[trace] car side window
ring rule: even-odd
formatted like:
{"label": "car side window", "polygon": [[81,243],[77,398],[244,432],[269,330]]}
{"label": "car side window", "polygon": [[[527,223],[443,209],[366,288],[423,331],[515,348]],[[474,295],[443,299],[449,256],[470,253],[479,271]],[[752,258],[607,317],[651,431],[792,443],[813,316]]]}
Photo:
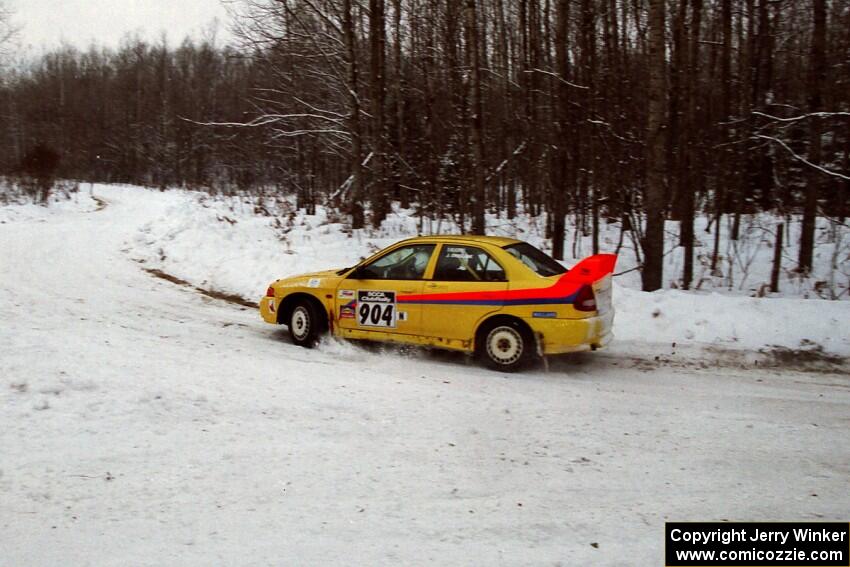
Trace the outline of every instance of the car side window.
{"label": "car side window", "polygon": [[476,247],[457,245],[443,245],[436,266],[433,279],[440,281],[466,281],[503,282],[507,280],[504,269],[484,250]]}
{"label": "car side window", "polygon": [[398,280],[413,280],[422,279],[435,248],[435,244],[418,244],[399,248],[356,270],[353,276],[359,279]]}

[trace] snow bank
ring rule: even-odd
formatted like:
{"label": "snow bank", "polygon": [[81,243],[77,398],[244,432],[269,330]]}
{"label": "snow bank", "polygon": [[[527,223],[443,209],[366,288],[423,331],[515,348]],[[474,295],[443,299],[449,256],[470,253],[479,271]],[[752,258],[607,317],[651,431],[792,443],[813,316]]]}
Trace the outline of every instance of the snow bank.
{"label": "snow bank", "polygon": [[[23,199],[19,202],[8,203],[0,207],[0,223],[19,221],[55,218],[70,212],[84,213],[91,212],[96,212],[101,205],[91,194],[88,189],[89,185],[86,185],[78,191],[57,193],[51,195],[48,206],[33,203],[28,199]],[[4,189],[0,184],[0,193]]]}
{"label": "snow bank", "polygon": [[278,278],[314,271],[351,265],[400,239],[415,233],[415,224],[411,217],[400,217],[387,224],[379,236],[367,236],[365,231],[344,232],[343,226],[320,209],[316,215],[297,214],[286,205],[273,217],[261,214],[255,204],[239,198],[211,198],[205,194],[171,191],[156,196],[168,201],[168,205],[159,217],[144,224],[128,246],[133,258],[151,267],[158,268],[203,288],[238,294],[246,298],[256,299],[263,293],[270,282]]}
{"label": "snow bank", "polygon": [[[139,190],[132,195],[141,202],[153,199],[164,205],[160,214],[142,226],[127,245],[130,256],[148,266],[158,268],[201,287],[236,294],[255,301],[273,279],[300,273],[347,266],[400,239],[416,235],[420,227],[412,212],[396,208],[379,231],[348,229],[320,206],[314,216],[295,210],[291,202],[266,200],[259,205],[242,197],[211,197],[207,194],[173,191],[162,193]],[[745,286],[686,292],[672,289],[649,293],[640,292],[638,272],[631,272],[615,279],[616,341],[613,349],[648,354],[671,345],[756,351],[776,348],[805,350],[820,349],[829,354],[850,357],[850,337],[845,328],[850,318],[850,302],[778,297],[761,298],[749,297],[754,290]],[[522,216],[512,221],[489,217],[489,233],[516,236],[541,246],[544,222]],[[746,268],[754,282],[771,270],[760,244],[749,251]],[[612,251],[618,241],[611,226],[602,231],[602,250]],[[617,270],[623,271],[635,266],[633,256],[624,245]],[[456,232],[455,225],[424,226],[425,232]],[[589,254],[589,241],[576,242],[577,258]],[[748,234],[748,227],[767,222],[762,218],[746,220],[741,234]],[[103,187],[98,190],[108,196],[111,188]],[[747,239],[733,246],[746,246]],[[667,263],[678,260],[671,254]]]}
{"label": "snow bank", "polygon": [[847,332],[847,323],[850,319],[850,303],[829,300],[738,297],[718,294],[667,290],[648,293],[615,285],[614,302],[617,310],[615,332],[618,342],[632,343],[624,345],[627,349],[642,345],[656,344],[707,347],[736,350],[769,351],[779,348],[811,353],[821,351],[840,356],[850,356],[850,336]]}

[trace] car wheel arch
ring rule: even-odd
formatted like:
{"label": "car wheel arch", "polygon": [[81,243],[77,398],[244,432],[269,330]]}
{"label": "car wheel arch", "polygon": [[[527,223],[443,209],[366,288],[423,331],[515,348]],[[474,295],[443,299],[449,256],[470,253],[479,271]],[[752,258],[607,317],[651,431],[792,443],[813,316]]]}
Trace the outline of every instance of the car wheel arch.
{"label": "car wheel arch", "polygon": [[[278,324],[289,325],[289,320],[296,305],[302,300],[312,302],[319,313],[323,313],[328,314],[328,309],[322,301],[314,295],[304,292],[296,292],[287,295],[282,299],[278,307]],[[330,321],[324,320],[325,329]]]}
{"label": "car wheel arch", "polygon": [[537,348],[537,344],[540,339],[529,325],[519,317],[502,313],[496,313],[488,316],[481,320],[476,327],[473,337],[473,349],[476,353],[481,345],[484,331],[500,324],[507,324],[516,326],[523,331],[526,336],[532,341],[531,345],[532,349],[531,352],[536,352]]}

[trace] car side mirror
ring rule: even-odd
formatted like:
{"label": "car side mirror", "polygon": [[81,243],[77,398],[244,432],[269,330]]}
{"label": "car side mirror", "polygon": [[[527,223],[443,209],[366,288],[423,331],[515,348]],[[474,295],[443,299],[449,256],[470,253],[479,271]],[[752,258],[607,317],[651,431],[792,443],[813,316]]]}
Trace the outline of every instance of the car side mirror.
{"label": "car side mirror", "polygon": [[348,277],[348,279],[352,279],[357,280],[365,279],[364,275],[364,270],[361,268],[357,268],[351,272]]}

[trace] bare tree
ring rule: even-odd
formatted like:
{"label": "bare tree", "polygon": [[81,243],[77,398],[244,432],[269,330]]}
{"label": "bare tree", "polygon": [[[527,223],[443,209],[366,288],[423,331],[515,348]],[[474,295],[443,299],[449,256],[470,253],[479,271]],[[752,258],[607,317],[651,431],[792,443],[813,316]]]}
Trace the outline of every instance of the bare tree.
{"label": "bare tree", "polygon": [[570,134],[570,94],[567,79],[569,71],[569,45],[568,41],[570,0],[559,0],[557,6],[556,49],[556,71],[561,79],[557,84],[557,127],[558,137],[556,144],[558,151],[557,160],[558,166],[554,173],[554,178],[552,215],[554,216],[552,227],[552,252],[554,257],[560,260],[564,258],[565,204],[567,187],[569,162],[570,160],[568,139]]}
{"label": "bare tree", "polygon": [[[813,29],[811,47],[808,93],[808,108],[811,113],[817,113],[823,110],[822,91],[827,72],[826,59],[826,0],[813,0]],[[805,192],[801,238],[798,261],[799,271],[808,272],[812,267],[814,238],[821,173],[813,169],[808,172],[808,185]],[[821,143],[820,117],[814,116],[810,119],[809,161],[816,164],[821,161]]]}
{"label": "bare tree", "polygon": [[646,215],[646,227],[643,245],[644,259],[642,278],[644,291],[653,291],[662,287],[663,275],[665,205],[665,137],[666,76],[665,49],[665,0],[649,0],[649,107],[647,140],[646,195],[645,211]]}
{"label": "bare tree", "polygon": [[387,166],[386,95],[386,24],[384,12],[385,4],[384,0],[370,0],[369,6],[370,73],[369,80],[371,100],[373,163],[374,174],[372,178],[371,198],[372,216],[373,227],[380,227],[388,212]]}
{"label": "bare tree", "polygon": [[473,189],[471,197],[472,234],[485,234],[485,195],[483,133],[483,116],[481,74],[479,55],[478,26],[476,11],[476,0],[466,0],[465,11],[465,19],[466,41],[471,69],[472,111],[470,119],[470,129],[473,159]]}
{"label": "bare tree", "polygon": [[357,54],[357,44],[352,13],[351,0],[343,0],[343,24],[346,53],[345,57],[347,72],[347,88],[349,104],[348,122],[352,137],[350,160],[352,189],[350,210],[352,217],[352,227],[358,229],[364,227],[364,218],[362,202],[363,189],[362,140],[362,130],[360,122],[360,101],[358,93],[359,88]]}
{"label": "bare tree", "polygon": [[690,64],[688,69],[687,106],[687,123],[685,147],[687,154],[687,169],[683,175],[685,183],[680,185],[680,194],[682,202],[681,223],[681,243],[684,248],[684,263],[682,279],[682,289],[690,289],[693,278],[694,246],[694,223],[696,195],[702,180],[697,161],[697,138],[693,133],[698,129],[700,118],[700,110],[697,102],[701,95],[698,89],[702,0],[691,0],[691,20],[690,31],[691,35],[688,60]]}

